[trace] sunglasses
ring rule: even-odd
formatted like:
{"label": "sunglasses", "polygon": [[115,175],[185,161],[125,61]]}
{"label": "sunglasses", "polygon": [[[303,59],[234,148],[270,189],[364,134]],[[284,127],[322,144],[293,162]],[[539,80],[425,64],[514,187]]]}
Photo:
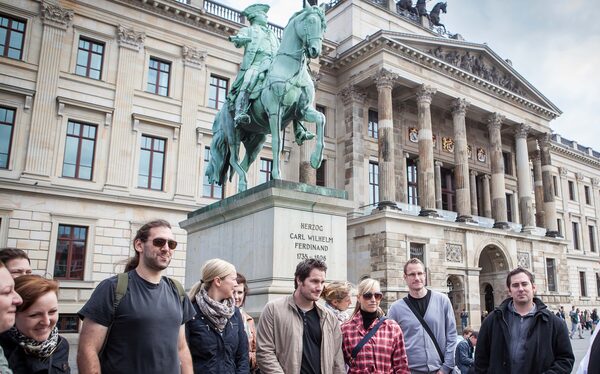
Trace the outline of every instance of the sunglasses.
{"label": "sunglasses", "polygon": [[168,248],[172,250],[176,248],[178,243],[174,240],[169,240],[162,238],[155,238],[151,241],[153,245],[159,248],[163,248],[168,242]]}
{"label": "sunglasses", "polygon": [[371,300],[374,296],[376,300],[379,301],[382,299],[383,295],[381,292],[374,292],[376,293],[371,292],[367,292],[362,295],[364,299]]}

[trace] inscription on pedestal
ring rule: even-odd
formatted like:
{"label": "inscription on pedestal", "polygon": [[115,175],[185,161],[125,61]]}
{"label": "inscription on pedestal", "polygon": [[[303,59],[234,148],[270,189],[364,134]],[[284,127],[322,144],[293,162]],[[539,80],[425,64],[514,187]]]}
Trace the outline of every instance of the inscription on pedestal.
{"label": "inscription on pedestal", "polygon": [[334,244],[334,237],[326,234],[331,232],[331,228],[326,225],[319,224],[304,223],[300,222],[298,230],[289,233],[291,245],[296,252],[295,258],[298,260],[302,260],[310,258],[314,258],[327,261],[327,253],[330,249],[330,245]]}

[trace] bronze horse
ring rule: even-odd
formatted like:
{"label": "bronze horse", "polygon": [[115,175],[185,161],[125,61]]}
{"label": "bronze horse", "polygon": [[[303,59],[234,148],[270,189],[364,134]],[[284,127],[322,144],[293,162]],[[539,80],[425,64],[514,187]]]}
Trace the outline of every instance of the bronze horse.
{"label": "bronze horse", "polygon": [[429,15],[431,23],[436,26],[442,27],[444,29],[444,33],[446,30],[445,26],[441,23],[440,22],[440,12],[447,13],[447,2],[438,2],[433,8],[430,13]]}

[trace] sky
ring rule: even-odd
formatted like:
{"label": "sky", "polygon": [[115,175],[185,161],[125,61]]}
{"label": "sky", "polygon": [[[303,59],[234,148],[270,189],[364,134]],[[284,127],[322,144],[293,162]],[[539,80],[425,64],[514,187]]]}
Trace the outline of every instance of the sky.
{"label": "sky", "polygon": [[[451,33],[460,33],[467,42],[485,43],[502,58],[512,60],[514,69],[564,113],[550,123],[552,130],[563,137],[600,151],[600,21],[596,20],[596,0],[447,0],[448,14],[441,14],[441,21]],[[302,0],[216,0],[235,9],[242,10],[248,5],[258,2],[272,5],[268,14],[270,22],[284,26],[291,15],[302,7]],[[430,10],[438,0],[428,0],[426,9]]]}

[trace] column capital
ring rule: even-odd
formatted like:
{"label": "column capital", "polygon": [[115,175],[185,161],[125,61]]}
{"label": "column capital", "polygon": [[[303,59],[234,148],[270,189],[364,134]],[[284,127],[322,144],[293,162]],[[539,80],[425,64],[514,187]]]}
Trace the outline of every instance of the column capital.
{"label": "column capital", "polygon": [[124,27],[126,26],[119,25],[117,30],[118,42],[120,46],[138,51],[145,41],[145,32],[137,32],[132,29]]}
{"label": "column capital", "polygon": [[600,178],[595,177],[591,179],[592,185],[597,186],[600,184]]}
{"label": "column capital", "polygon": [[389,70],[381,68],[376,74],[374,78],[377,88],[377,89],[386,88],[393,88],[394,82],[398,77],[398,75],[389,71]]}
{"label": "column capital", "polygon": [[43,1],[41,4],[41,8],[40,15],[42,20],[45,25],[50,25],[65,30],[71,23],[74,16],[73,10],[63,8],[57,5],[53,4]]}
{"label": "column capital", "polygon": [[452,101],[451,107],[453,116],[454,115],[460,115],[464,116],[468,107],[471,104],[465,99],[461,98],[457,98]]}
{"label": "column capital", "polygon": [[203,51],[198,48],[191,47],[184,45],[182,48],[182,55],[184,63],[187,66],[195,67],[201,69],[204,67],[205,60],[207,56],[207,52]]}
{"label": "column capital", "polygon": [[437,92],[437,89],[431,86],[427,85],[421,85],[417,90],[416,92],[417,102],[418,103],[424,102],[430,104],[432,100],[432,96]]}
{"label": "column capital", "polygon": [[345,106],[352,104],[350,103],[364,104],[366,98],[366,94],[361,89],[354,85],[349,85],[341,90],[340,95]]}
{"label": "column capital", "polygon": [[437,167],[443,167],[443,163],[441,161],[437,161],[437,160],[434,162],[434,166]]}
{"label": "column capital", "polygon": [[491,178],[492,177],[488,174],[483,174],[482,177],[484,180],[488,180],[488,182]]}
{"label": "column capital", "polygon": [[538,134],[537,138],[540,148],[544,147],[549,146],[549,142],[551,141],[551,134],[549,133],[543,133],[539,135]]}
{"label": "column capital", "polygon": [[529,156],[533,163],[534,162],[541,161],[541,155],[539,150],[534,150],[536,151],[530,152]]}
{"label": "column capital", "polygon": [[478,176],[479,173],[475,170],[470,170],[470,175],[474,176]]}
{"label": "column capital", "polygon": [[518,139],[527,138],[527,136],[530,130],[530,126],[522,123],[520,124],[518,124],[515,129],[515,137]]}
{"label": "column capital", "polygon": [[576,180],[579,181],[583,181],[584,177],[584,174],[580,172],[578,172],[574,175],[576,176]]}
{"label": "column capital", "polygon": [[505,118],[506,117],[498,113],[491,113],[493,114],[489,115],[487,119],[488,123],[488,129],[491,130],[496,129],[500,129],[501,125]]}
{"label": "column capital", "polygon": [[558,168],[559,172],[559,175],[562,177],[566,177],[568,173],[568,169],[564,167],[560,167]]}

